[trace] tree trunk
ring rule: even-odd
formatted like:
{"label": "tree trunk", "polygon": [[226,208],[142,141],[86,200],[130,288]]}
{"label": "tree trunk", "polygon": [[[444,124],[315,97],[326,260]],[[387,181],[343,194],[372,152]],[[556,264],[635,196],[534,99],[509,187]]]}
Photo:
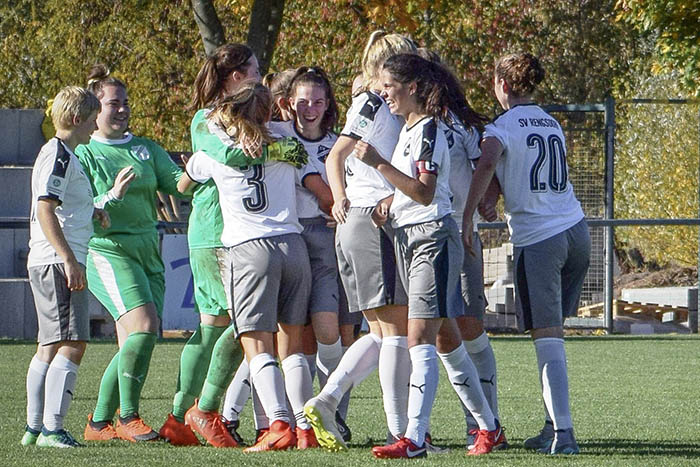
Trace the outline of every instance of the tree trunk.
{"label": "tree trunk", "polygon": [[192,7],[194,12],[195,20],[199,28],[199,30],[207,56],[211,55],[217,47],[225,43],[225,32],[216,12],[216,10],[211,0],[192,0]]}
{"label": "tree trunk", "polygon": [[259,62],[260,72],[264,75],[267,71],[273,55],[283,16],[284,8],[284,0],[254,0],[251,13],[247,44],[254,52]]}

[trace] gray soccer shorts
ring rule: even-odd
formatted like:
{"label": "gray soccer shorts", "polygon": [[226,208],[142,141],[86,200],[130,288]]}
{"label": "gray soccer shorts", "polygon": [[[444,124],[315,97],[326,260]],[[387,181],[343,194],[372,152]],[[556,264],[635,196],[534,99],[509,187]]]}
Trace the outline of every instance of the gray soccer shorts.
{"label": "gray soccer shorts", "polygon": [[339,312],[338,269],[334,241],[334,230],[326,225],[325,217],[310,219],[300,219],[303,229],[301,234],[306,244],[311,268],[312,280],[311,294],[309,304],[309,314],[320,312]]}
{"label": "gray soccer shorts", "polygon": [[393,233],[390,226],[379,228],[375,227],[371,219],[372,207],[352,208],[348,210],[346,222],[337,226],[335,245],[339,271],[346,294],[350,312],[359,312],[393,304],[406,305],[406,295],[396,272],[396,262],[392,240]]}
{"label": "gray soccer shorts", "polygon": [[523,329],[527,330],[552,327],[562,327],[564,318],[576,315],[583,283],[589,266],[591,243],[586,220],[582,220],[565,231],[532,245],[514,248],[515,289],[516,295],[519,322]]}
{"label": "gray soccer shorts", "polygon": [[277,236],[251,240],[230,248],[233,275],[233,304],[237,334],[254,331],[276,332],[280,323],[291,325],[304,325],[307,320],[308,304],[311,286],[311,270],[306,245],[299,234],[286,234]]}
{"label": "gray soccer shorts", "polygon": [[[56,263],[54,264],[33,266],[28,268],[29,282],[33,293],[38,322],[38,335],[37,340],[40,345],[47,345],[62,341],[88,341],[90,337],[90,322],[87,289],[80,291],[72,291],[68,289],[64,263]],[[84,274],[86,268],[80,264]]]}
{"label": "gray soccer shorts", "polygon": [[460,275],[460,281],[454,293],[457,299],[451,301],[456,308],[455,313],[459,316],[471,317],[482,320],[487,303],[484,292],[483,269],[483,256],[481,239],[478,232],[473,232],[472,242],[474,255],[464,251],[462,267]]}
{"label": "gray soccer shorts", "polygon": [[453,302],[462,298],[455,294],[459,281],[464,252],[457,225],[450,215],[441,219],[397,228],[395,238],[398,270],[403,284],[408,291],[408,318],[413,319],[453,318],[460,316],[459,309]]}

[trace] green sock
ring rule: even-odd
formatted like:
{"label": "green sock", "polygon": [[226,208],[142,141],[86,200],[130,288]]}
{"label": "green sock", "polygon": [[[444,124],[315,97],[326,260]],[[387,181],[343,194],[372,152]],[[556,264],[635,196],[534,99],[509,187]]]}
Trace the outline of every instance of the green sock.
{"label": "green sock", "polygon": [[116,411],[119,407],[118,365],[120,352],[118,351],[113,358],[105,370],[101,381],[95,409],[93,415],[93,422],[112,421]]}
{"label": "green sock", "polygon": [[120,404],[120,417],[126,418],[138,412],[141,392],[147,375],[156,339],[156,334],[147,332],[135,332],[128,336],[121,348],[118,369]]}
{"label": "green sock", "polygon": [[201,410],[210,412],[219,410],[221,400],[231,381],[243,357],[243,352],[235,335],[234,327],[230,326],[221,336],[217,341],[213,351],[206,379],[198,405]]}
{"label": "green sock", "polygon": [[178,421],[183,422],[185,413],[194,403],[195,399],[200,394],[207,375],[207,371],[214,346],[219,338],[227,328],[226,326],[215,326],[200,324],[183,348],[180,360],[180,366],[177,384],[177,391],[174,398],[172,414]]}

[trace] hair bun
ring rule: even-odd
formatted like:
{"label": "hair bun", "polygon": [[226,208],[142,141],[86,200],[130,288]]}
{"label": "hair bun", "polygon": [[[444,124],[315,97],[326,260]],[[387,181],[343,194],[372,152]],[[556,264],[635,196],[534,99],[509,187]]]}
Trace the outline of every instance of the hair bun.
{"label": "hair bun", "polygon": [[101,64],[96,64],[91,67],[87,77],[88,79],[88,85],[98,81],[100,81],[106,78],[110,75],[110,70],[106,65],[99,63]]}

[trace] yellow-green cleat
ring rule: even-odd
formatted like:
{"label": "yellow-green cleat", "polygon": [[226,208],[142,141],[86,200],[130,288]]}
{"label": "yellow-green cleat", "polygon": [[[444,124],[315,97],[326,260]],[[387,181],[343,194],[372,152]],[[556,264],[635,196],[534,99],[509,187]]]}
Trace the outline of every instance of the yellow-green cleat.
{"label": "yellow-green cleat", "polygon": [[31,428],[27,425],[25,428],[25,432],[21,440],[21,446],[30,446],[35,445],[39,436],[41,432],[40,430],[35,430]]}
{"label": "yellow-green cleat", "polygon": [[39,447],[71,448],[78,447],[83,447],[83,445],[76,441],[67,431],[62,429],[52,432],[48,431],[44,428],[37,438],[36,445]]}
{"label": "yellow-green cleat", "polygon": [[347,447],[335,423],[335,409],[316,397],[309,400],[304,408],[304,413],[308,421],[312,427],[319,445],[326,450],[332,452],[338,452],[347,450]]}

